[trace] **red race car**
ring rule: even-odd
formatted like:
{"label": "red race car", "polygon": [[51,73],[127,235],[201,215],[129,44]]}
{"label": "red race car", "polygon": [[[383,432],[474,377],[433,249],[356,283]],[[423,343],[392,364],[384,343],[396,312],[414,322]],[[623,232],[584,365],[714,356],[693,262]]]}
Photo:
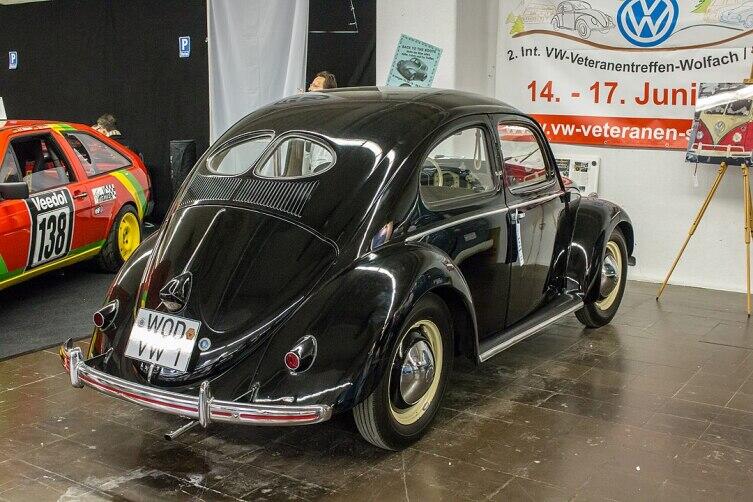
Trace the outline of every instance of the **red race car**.
{"label": "red race car", "polygon": [[139,156],[116,142],[83,125],[37,121],[0,121],[0,252],[0,290],[47,271],[94,257],[103,270],[116,271],[140,244],[143,219],[151,208],[150,179],[146,168]]}

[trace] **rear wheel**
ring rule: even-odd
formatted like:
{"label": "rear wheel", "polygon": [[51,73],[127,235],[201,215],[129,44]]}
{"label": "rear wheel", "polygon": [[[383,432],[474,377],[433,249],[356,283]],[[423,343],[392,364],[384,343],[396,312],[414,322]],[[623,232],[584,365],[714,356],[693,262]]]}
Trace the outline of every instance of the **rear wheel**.
{"label": "rear wheel", "polygon": [[627,248],[625,239],[620,229],[615,229],[606,245],[604,257],[602,263],[599,299],[587,304],[581,309],[576,312],[576,316],[586,327],[595,328],[608,324],[616,314],[623,296],[626,283],[628,259]]}
{"label": "rear wheel", "polygon": [[425,433],[439,408],[453,362],[453,341],[452,324],[449,312],[443,301],[434,294],[426,294],[416,305],[410,314],[390,356],[390,363],[373,393],[353,409],[354,418],[359,431],[366,440],[378,447],[391,450],[401,449],[416,441]]}
{"label": "rear wheel", "polygon": [[124,206],[119,212],[97,259],[98,266],[102,269],[109,272],[116,272],[138,247],[141,241],[141,225],[134,209],[130,206]]}

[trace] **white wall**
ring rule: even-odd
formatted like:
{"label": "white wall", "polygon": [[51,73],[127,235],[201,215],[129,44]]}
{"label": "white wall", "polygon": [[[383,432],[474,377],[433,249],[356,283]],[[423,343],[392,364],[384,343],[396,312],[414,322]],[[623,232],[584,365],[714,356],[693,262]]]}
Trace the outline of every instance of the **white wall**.
{"label": "white wall", "polygon": [[[693,187],[692,166],[684,162],[684,152],[552,145],[555,151],[601,156],[602,160],[598,190],[600,195],[621,205],[631,216],[635,229],[637,266],[629,270],[632,279],[660,282],[671,264],[716,174],[715,167],[700,165],[698,169],[698,187]],[[444,48],[433,87],[452,88],[495,95],[494,83],[499,3],[506,0],[378,0],[377,5],[377,85],[385,82],[399,36],[403,33]],[[731,167],[672,277],[671,283],[737,291],[745,290],[744,243],[741,174],[739,168]],[[504,85],[500,82],[501,97],[504,101]]]}
{"label": "white wall", "polygon": [[[627,211],[633,222],[635,232],[637,265],[629,271],[632,279],[658,282],[662,281],[688,232],[690,226],[716,175],[717,167],[698,165],[698,187],[694,187],[692,175],[695,166],[684,162],[684,152],[629,149],[618,149],[553,145],[555,155],[558,151],[601,156],[602,161],[599,179],[599,195],[620,205]],[[672,276],[671,283],[744,292],[745,282],[742,177],[739,167],[730,167],[708,210]]]}

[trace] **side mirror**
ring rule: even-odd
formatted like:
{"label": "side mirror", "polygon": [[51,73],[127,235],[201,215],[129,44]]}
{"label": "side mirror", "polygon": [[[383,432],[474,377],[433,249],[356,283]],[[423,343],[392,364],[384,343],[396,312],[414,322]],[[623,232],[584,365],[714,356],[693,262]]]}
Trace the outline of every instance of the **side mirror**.
{"label": "side mirror", "polygon": [[0,183],[0,199],[27,199],[29,196],[29,188],[26,182],[11,182],[9,183]]}

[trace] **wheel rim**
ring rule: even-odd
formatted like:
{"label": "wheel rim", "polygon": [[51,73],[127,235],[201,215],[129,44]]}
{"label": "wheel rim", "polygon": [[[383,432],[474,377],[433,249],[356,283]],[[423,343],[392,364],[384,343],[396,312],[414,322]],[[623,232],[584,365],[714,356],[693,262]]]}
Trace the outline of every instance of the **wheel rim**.
{"label": "wheel rim", "polygon": [[619,293],[622,280],[622,254],[619,245],[614,241],[608,241],[606,248],[605,255],[602,267],[602,290],[605,294],[602,295],[602,299],[595,303],[600,310],[608,310],[614,303]]}
{"label": "wheel rim", "polygon": [[127,260],[140,243],[140,226],[137,218],[132,212],[127,212],[121,220],[118,229],[118,247],[120,255],[123,260]]}
{"label": "wheel rim", "polygon": [[578,34],[583,38],[587,38],[589,34],[589,30],[587,26],[583,23],[579,23],[577,27]]}
{"label": "wheel rim", "polygon": [[429,320],[421,320],[412,325],[400,341],[400,345],[392,362],[389,385],[391,414],[396,421],[404,426],[416,423],[424,414],[435,398],[441,379],[443,356],[442,336],[436,324]]}

